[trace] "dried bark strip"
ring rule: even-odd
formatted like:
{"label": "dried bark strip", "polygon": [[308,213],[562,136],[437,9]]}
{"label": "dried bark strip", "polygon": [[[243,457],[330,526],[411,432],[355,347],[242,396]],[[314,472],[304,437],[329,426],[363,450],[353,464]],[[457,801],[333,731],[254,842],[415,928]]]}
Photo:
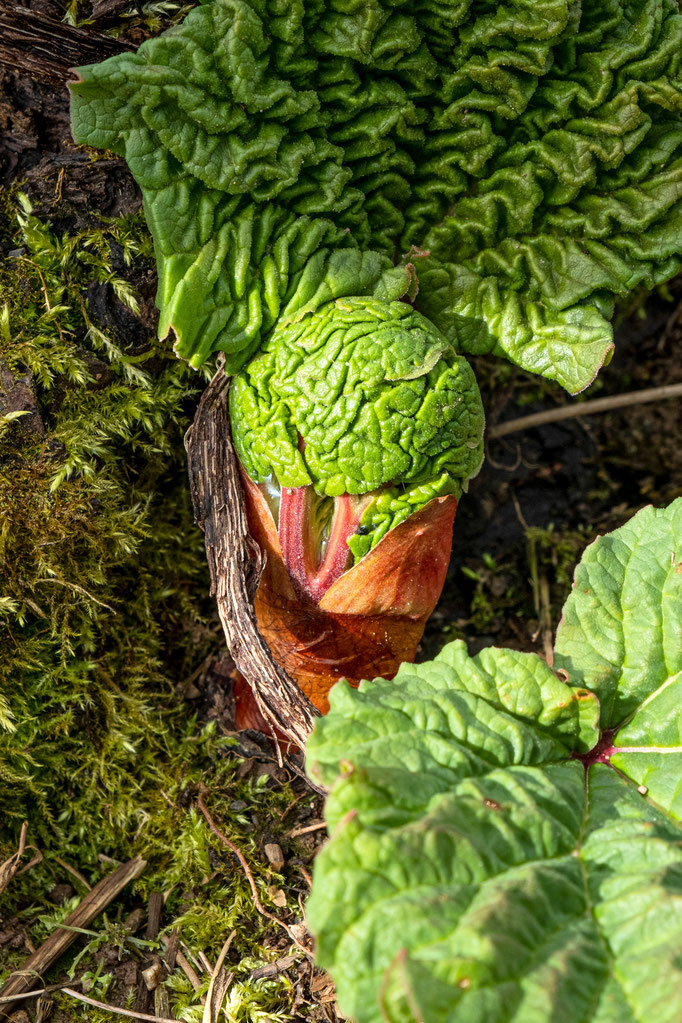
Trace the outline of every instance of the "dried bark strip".
{"label": "dried bark strip", "polygon": [[300,748],[304,747],[318,713],[291,678],[274,659],[257,626],[253,600],[264,566],[264,555],[249,533],[236,460],[231,440],[228,404],[229,380],[221,365],[203,394],[191,429],[186,438],[190,481],[195,517],[204,534],[211,581],[211,592],[215,597],[228,646],[238,669],[252,688],[259,707],[266,721]]}
{"label": "dried bark strip", "polygon": [[[120,893],[128,883],[140,876],[147,862],[138,856],[122,865],[102,880],[84,897],[76,908],[64,921],[65,927],[78,928],[87,927]],[[24,964],[21,970],[15,971],[0,990],[0,1005],[4,998],[28,992],[40,979],[43,973],[60,957],[79,935],[78,931],[60,928],[52,933]]]}
{"label": "dried bark strip", "polygon": [[71,67],[98,62],[126,50],[134,51],[138,47],[111,37],[69,26],[58,20],[15,3],[0,0],[0,66],[16,73],[29,75],[36,80],[56,84],[62,84],[72,77]]}

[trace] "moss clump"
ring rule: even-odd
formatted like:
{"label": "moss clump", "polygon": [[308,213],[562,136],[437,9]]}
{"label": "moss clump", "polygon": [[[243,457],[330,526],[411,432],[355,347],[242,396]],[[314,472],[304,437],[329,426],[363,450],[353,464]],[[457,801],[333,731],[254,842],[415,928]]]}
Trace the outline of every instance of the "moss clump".
{"label": "moss clump", "polygon": [[[247,856],[264,906],[291,922],[300,917],[299,899],[308,888],[295,863],[275,874],[262,849],[274,839],[296,854],[280,833],[312,813],[311,796],[300,786],[295,813],[282,820],[294,797],[289,783],[267,764],[245,762],[234,753],[233,741],[195,718],[179,694],[180,686],[223,641],[211,601],[202,538],[192,519],[183,442],[203,381],[154,340],[152,250],[140,215],[61,236],[34,215],[26,198],[21,197],[0,233],[0,463],[0,863],[15,850],[22,820],[29,820],[29,841],[41,850],[44,861],[13,880],[0,898],[0,978],[26,961],[28,942],[36,947],[85,892],[74,871],[93,883],[120,862],[140,853],[149,863],[142,876],[77,942],[51,975],[63,977],[64,968],[87,971],[91,994],[117,1005],[131,1005],[130,963],[138,970],[149,950],[122,925],[128,910],[145,906],[150,891],[166,892],[165,929],[176,928],[203,986],[198,992],[178,968],[165,981],[172,1012],[198,1022],[209,978],[204,963],[214,960],[231,929],[236,931],[227,966],[234,974],[226,1020],[289,1019],[298,995],[290,975],[252,978],[252,968],[291,950],[287,935],[257,913],[241,867],[211,832],[195,806],[200,785],[218,823]],[[59,996],[60,1018],[105,1021],[109,1016]],[[68,881],[72,896],[55,909],[53,890]]]}
{"label": "moss clump", "polygon": [[[4,822],[29,817],[41,842],[56,841],[72,814],[73,800],[98,800],[117,792],[116,805],[136,784],[131,772],[143,745],[150,756],[161,752],[169,726],[169,696],[173,681],[201,658],[214,638],[206,624],[207,588],[201,537],[193,523],[185,478],[182,440],[198,384],[184,365],[162,350],[133,317],[139,307],[131,282],[113,266],[135,257],[137,273],[151,257],[148,238],[138,216],[71,236],[57,237],[32,212],[23,196],[9,255],[0,263],[0,290],[3,302],[0,350],[5,407],[28,403],[29,415],[5,417],[0,442],[0,704],[0,773]],[[136,325],[131,343],[120,329],[101,329],[89,306],[95,288],[124,324],[126,316]],[[116,810],[118,827],[126,813]]]}

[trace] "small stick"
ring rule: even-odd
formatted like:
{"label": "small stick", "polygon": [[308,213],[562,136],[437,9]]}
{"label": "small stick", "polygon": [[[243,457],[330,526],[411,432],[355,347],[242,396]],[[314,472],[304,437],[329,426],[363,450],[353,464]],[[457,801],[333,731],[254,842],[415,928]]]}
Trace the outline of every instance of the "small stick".
{"label": "small stick", "polygon": [[308,870],[302,865],[298,863],[297,868],[304,878],[309,888],[312,888],[312,878]]}
{"label": "small stick", "polygon": [[[23,821],[21,829],[18,849],[10,858],[0,865],[0,894],[5,888],[12,877],[21,875],[42,861],[43,857],[42,853],[33,845],[26,846],[26,836],[28,828],[28,821]],[[26,849],[33,849],[36,855],[25,865],[19,870],[19,863]]]}
{"label": "small stick", "polygon": [[21,828],[18,848],[16,852],[0,865],[0,893],[1,893],[17,871],[19,863],[26,847],[26,836],[28,828],[28,821],[23,821]]}
{"label": "small stick", "polygon": [[165,952],[164,961],[168,974],[174,970],[178,953],[179,939],[179,931],[176,927],[169,935],[167,942],[164,942]]}
{"label": "small stick", "polygon": [[300,800],[307,796],[311,796],[311,791],[302,791],[293,801],[287,805],[283,811],[278,814],[280,820],[284,818],[294,807]]}
{"label": "small stick", "polygon": [[488,432],[488,439],[496,439],[516,432],[550,423],[612,410],[618,408],[682,396],[682,383],[678,383],[600,398],[564,406],[511,420],[493,427]]}
{"label": "small stick", "polygon": [[296,828],[289,832],[288,831],[287,837],[292,838],[301,836],[327,827],[326,821],[319,821],[308,826]]}
{"label": "small stick", "polygon": [[63,988],[62,992],[78,1000],[103,1010],[130,1018],[151,1021],[151,1023],[178,1023],[177,1019],[172,1019],[133,1011],[110,1005],[93,999],[70,988]]}
{"label": "small stick", "polygon": [[224,835],[218,828],[205,805],[202,792],[198,797],[198,806],[206,820],[211,830],[221,842],[229,848],[238,858],[251,889],[254,905],[260,914],[284,929],[296,946],[308,956],[311,955],[308,949],[301,943],[288,925],[265,909],[260,901],[254,877],[241,850]]}
{"label": "small stick", "polygon": [[148,917],[145,934],[146,940],[155,940],[158,936],[160,928],[161,918],[164,902],[162,893],[156,891],[150,893],[148,907]]}
{"label": "small stick", "polygon": [[99,606],[109,611],[115,615],[117,611],[109,605],[101,601],[78,584],[53,577],[48,577],[35,580],[35,584],[44,584],[49,583],[63,586],[81,594],[91,600]]}
{"label": "small stick", "polygon": [[31,989],[44,973],[66,950],[75,941],[78,932],[69,928],[86,927],[111,903],[130,882],[140,876],[146,866],[146,861],[139,856],[123,864],[103,879],[84,897],[76,908],[66,919],[63,926],[55,929],[52,933],[28,959],[21,970],[13,972],[0,991],[0,998],[22,993]]}
{"label": "small stick", "polygon": [[198,951],[197,955],[208,975],[212,976],[214,972],[214,968],[203,951]]}
{"label": "small stick", "polygon": [[197,974],[189,962],[180,950],[178,949],[175,956],[177,964],[185,974],[190,982],[194,990],[198,992],[202,986],[201,981]]}
{"label": "small stick", "polygon": [[[14,1002],[36,998],[40,998],[55,992],[62,990],[69,985],[57,984],[52,984],[43,988],[23,993],[0,998],[0,1004],[6,1004]],[[81,982],[77,980],[69,982],[73,985]]]}
{"label": "small stick", "polygon": [[228,951],[237,931],[232,930],[221,950],[215,967],[212,971],[202,1019],[202,1023],[218,1023],[223,1001],[233,977],[233,973],[227,974],[223,965]]}

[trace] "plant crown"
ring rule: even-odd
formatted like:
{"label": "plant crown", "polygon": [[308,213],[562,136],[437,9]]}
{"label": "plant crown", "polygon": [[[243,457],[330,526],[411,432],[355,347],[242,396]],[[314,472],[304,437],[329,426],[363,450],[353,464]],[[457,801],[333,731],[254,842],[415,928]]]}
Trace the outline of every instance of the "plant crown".
{"label": "plant crown", "polygon": [[364,555],[387,531],[437,496],[451,493],[459,497],[467,480],[479,470],[483,455],[483,408],[473,371],[437,329],[407,303],[359,299],[336,300],[296,323],[275,329],[257,356],[235,377],[229,397],[235,447],[248,474],[259,483],[275,479],[280,487],[293,488],[313,484],[317,493],[331,497],[377,491],[360,518],[360,529],[347,542],[356,557]]}

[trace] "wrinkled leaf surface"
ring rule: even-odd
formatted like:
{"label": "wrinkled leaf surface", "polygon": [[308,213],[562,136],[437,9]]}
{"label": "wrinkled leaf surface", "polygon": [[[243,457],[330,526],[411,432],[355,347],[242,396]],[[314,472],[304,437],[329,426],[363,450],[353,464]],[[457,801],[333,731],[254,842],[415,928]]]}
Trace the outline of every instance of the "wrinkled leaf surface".
{"label": "wrinkled leaf surface", "polygon": [[640,285],[650,288],[678,271],[682,246],[682,22],[677,0],[450,0],[411,5],[379,0],[349,4],[270,0],[214,0],[191,11],[181,25],[129,52],[79,70],[80,80],[71,86],[76,141],[123,154],[141,187],[159,264],[160,334],[176,333],[177,351],[198,366],[216,349],[226,352],[229,372],[239,368],[278,319],[292,320],[338,296],[401,297],[419,279],[418,307],[464,352],[494,352],[575,392],[587,386],[612,350],[611,316],[615,298]]}
{"label": "wrinkled leaf surface", "polygon": [[490,648],[470,658],[462,642],[450,643],[432,663],[403,666],[393,682],[376,680],[353,691],[342,682],[331,692],[331,713],[319,722],[308,746],[309,768],[332,789],[326,809],[332,838],[317,859],[307,918],[317,937],[319,962],[335,977],[341,1009],[362,1023],[384,1020],[466,1023],[675,1023],[682,1017],[682,842],[679,789],[682,766],[680,691],[682,612],[682,499],[665,510],[644,509],[629,524],[594,543],[584,555],[557,639],[557,662],[570,676],[566,685],[538,656]]}

